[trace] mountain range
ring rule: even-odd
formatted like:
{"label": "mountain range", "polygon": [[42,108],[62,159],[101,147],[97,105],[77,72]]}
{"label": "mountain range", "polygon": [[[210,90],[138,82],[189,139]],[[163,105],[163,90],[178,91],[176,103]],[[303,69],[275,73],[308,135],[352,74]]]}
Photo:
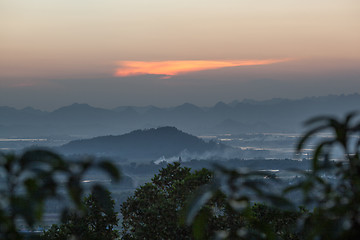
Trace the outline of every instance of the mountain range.
{"label": "mountain range", "polygon": [[81,138],[115,134],[122,134],[137,129],[152,128],[162,126],[174,126],[188,132],[195,134],[238,133],[269,132],[302,132],[302,122],[311,117],[324,114],[339,116],[349,111],[360,110],[360,94],[351,95],[335,95],[305,98],[296,100],[284,99],[274,99],[263,101],[248,100],[236,101],[229,103],[219,102],[211,107],[201,107],[188,103],[173,107],[163,108],[152,106],[139,107],[133,106],[122,106],[112,109],[106,109],[94,107],[87,104],[81,104],[75,103],[71,105],[62,107],[51,112],[43,111],[31,108],[17,109],[5,106],[0,107],[0,137],[31,137],[65,135]]}

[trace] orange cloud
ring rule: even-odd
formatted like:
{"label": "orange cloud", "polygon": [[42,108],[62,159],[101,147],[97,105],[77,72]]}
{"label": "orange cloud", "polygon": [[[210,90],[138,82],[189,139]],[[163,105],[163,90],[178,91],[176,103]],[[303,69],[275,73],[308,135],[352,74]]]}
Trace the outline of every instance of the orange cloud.
{"label": "orange cloud", "polygon": [[122,61],[118,62],[119,66],[116,70],[114,75],[120,77],[132,76],[149,74],[164,75],[169,77],[184,73],[193,72],[212,69],[217,69],[226,67],[245,66],[260,65],[264,65],[287,61],[290,59],[267,59],[265,60],[243,60],[221,61],[199,60],[172,61],[153,61],[149,62],[141,61]]}

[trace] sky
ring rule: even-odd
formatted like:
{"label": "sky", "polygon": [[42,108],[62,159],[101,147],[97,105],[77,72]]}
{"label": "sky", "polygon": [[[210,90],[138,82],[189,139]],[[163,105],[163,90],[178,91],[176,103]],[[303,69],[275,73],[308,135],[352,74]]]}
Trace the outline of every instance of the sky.
{"label": "sky", "polygon": [[109,108],[124,105],[145,105],[172,106],[189,102],[207,107],[221,100],[226,102],[245,99],[296,98],[334,94],[360,93],[360,2],[356,0],[183,0],[51,0],[0,0],[0,105],[21,108],[28,106],[48,110],[76,102]]}

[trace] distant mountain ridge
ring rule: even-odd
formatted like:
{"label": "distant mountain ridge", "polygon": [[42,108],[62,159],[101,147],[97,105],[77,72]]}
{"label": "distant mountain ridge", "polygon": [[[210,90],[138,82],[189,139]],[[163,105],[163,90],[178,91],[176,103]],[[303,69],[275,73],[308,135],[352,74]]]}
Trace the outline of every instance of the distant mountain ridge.
{"label": "distant mountain ridge", "polygon": [[332,95],[320,97],[311,97],[295,100],[277,98],[263,101],[259,101],[246,99],[242,101],[234,101],[230,103],[219,102],[211,107],[200,107],[190,103],[185,103],[176,107],[161,108],[154,106],[137,107],[133,106],[121,106],[114,109],[106,109],[94,107],[87,104],[74,104],[60,108],[51,112],[42,111],[31,108],[17,109],[5,106],[0,108],[0,137],[19,136],[45,136],[63,134],[90,137],[95,136],[126,133],[135,129],[153,128],[160,126],[175,126],[188,132],[196,134],[223,133],[227,131],[233,133],[256,132],[260,131],[267,132],[300,132],[303,121],[311,117],[322,114],[341,115],[347,112],[360,109],[360,95],[355,93],[350,95]]}
{"label": "distant mountain ridge", "polygon": [[194,136],[181,131],[174,127],[161,127],[142,130],[136,130],[126,134],[115,136],[104,136],[88,139],[71,141],[71,142],[58,148],[59,151],[66,154],[90,154],[110,156],[119,156],[123,158],[140,159],[146,159],[151,158],[156,159],[162,157],[162,156],[167,157],[179,156],[180,153],[184,151],[195,154],[201,154],[207,151],[218,151],[227,148],[225,145],[214,142],[206,142],[203,140]]}

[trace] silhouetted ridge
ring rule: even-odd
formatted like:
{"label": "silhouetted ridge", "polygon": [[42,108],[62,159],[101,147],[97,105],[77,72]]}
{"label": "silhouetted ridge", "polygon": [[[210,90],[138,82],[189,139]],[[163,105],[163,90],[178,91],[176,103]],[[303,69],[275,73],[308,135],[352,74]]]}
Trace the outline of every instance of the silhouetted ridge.
{"label": "silhouetted ridge", "polygon": [[[3,127],[0,132],[1,137],[26,136],[32,137],[56,135],[86,136],[90,137],[107,135],[115,133],[125,133],[134,129],[141,129],[159,126],[174,126],[199,135],[208,134],[223,134],[224,131],[234,133],[269,132],[302,132],[302,123],[311,117],[318,115],[324,115],[341,116],[349,111],[359,110],[360,97],[359,93],[349,95],[332,95],[320,97],[312,97],[294,100],[277,98],[259,101],[253,100],[234,101],[230,103],[219,102],[215,105],[210,107],[201,107],[188,103],[173,107],[162,108],[153,106],[138,107],[128,106],[119,107],[112,110],[94,107],[87,104],[74,104],[60,108],[51,112],[35,110],[30,108],[18,109],[7,107],[0,107],[0,123]],[[260,127],[264,122],[267,126]],[[224,120],[231,119],[231,122]]]}
{"label": "silhouetted ridge", "polygon": [[113,122],[118,115],[118,113],[110,110],[99,108],[93,107],[87,104],[82,104],[74,103],[74,104],[60,108],[50,113],[48,117],[50,121],[58,123],[81,124],[79,125],[92,123],[93,124],[101,124],[105,121],[109,121]]}
{"label": "silhouetted ridge", "polygon": [[97,114],[106,113],[110,111],[105,109],[100,108],[96,108],[91,106],[87,104],[83,104],[75,103],[74,104],[70,104],[72,105],[62,107],[56,110],[51,113],[53,115],[72,114],[96,113]]}
{"label": "silhouetted ridge", "polygon": [[200,110],[202,109],[197,106],[193,104],[188,103],[184,103],[184,104],[178,106],[173,109],[173,111],[186,112],[197,112],[202,111]]}
{"label": "silhouetted ridge", "polygon": [[158,158],[162,156],[169,157],[175,156],[186,150],[191,153],[202,153],[207,151],[223,149],[226,146],[212,142],[206,142],[192,135],[183,132],[174,127],[161,127],[149,129],[133,131],[124,135],[114,136],[105,136],[84,140],[79,140],[73,141],[61,147],[60,151],[69,154],[81,154],[86,153],[90,154],[113,155],[117,155],[126,158]]}

